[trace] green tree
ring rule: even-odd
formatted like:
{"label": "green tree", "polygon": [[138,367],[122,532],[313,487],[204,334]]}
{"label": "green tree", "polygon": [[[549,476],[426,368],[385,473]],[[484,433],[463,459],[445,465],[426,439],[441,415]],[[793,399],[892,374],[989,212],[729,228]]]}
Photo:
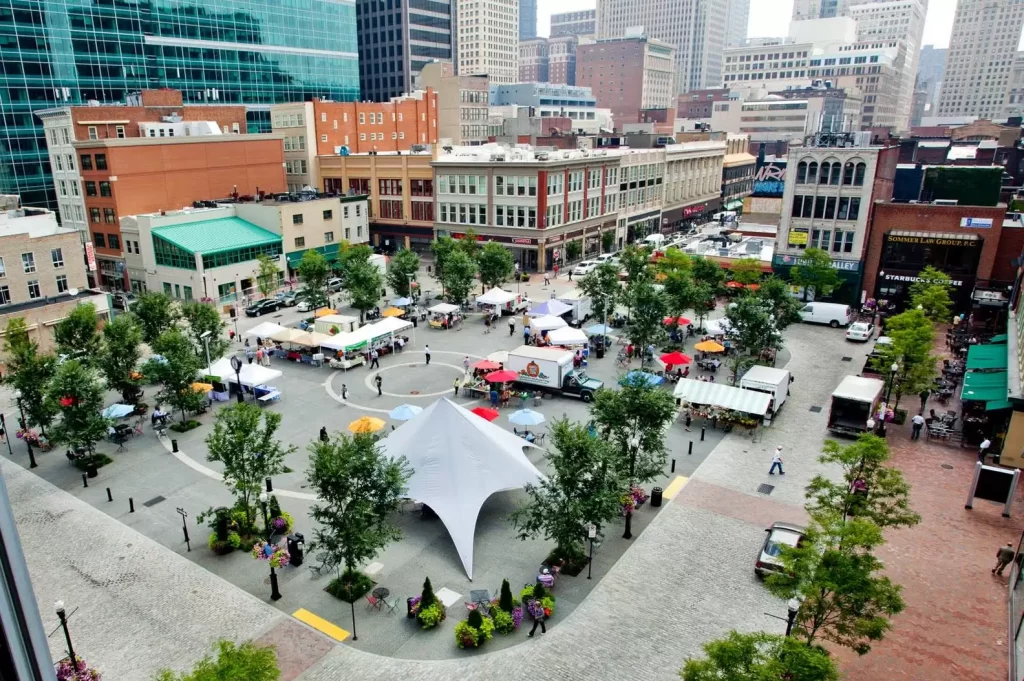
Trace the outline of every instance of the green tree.
{"label": "green tree", "polygon": [[139,320],[142,330],[143,338],[146,343],[151,344],[164,332],[171,328],[177,320],[179,315],[173,302],[169,296],[158,292],[145,292],[140,295],[136,303],[132,308],[132,314],[136,315]]}
{"label": "green tree", "polygon": [[485,289],[489,290],[493,287],[499,287],[505,282],[510,280],[514,273],[514,260],[510,251],[502,245],[495,242],[487,242],[478,255],[477,260],[481,282]]}
{"label": "green tree", "polygon": [[411,290],[411,284],[415,279],[420,266],[420,258],[416,253],[406,247],[396,253],[389,261],[387,273],[387,281],[398,297],[409,297]]}
{"label": "green tree", "polygon": [[913,282],[909,288],[911,308],[921,307],[926,317],[935,323],[944,323],[949,320],[952,306],[950,295],[952,284],[950,277],[940,270],[931,266],[927,266],[919,273],[917,281]]}
{"label": "green tree", "polygon": [[936,365],[938,359],[932,352],[934,345],[934,328],[932,323],[926,316],[923,310],[912,309],[889,318],[886,324],[886,335],[892,340],[890,344],[876,346],[877,354],[873,362],[874,368],[888,381],[894,379],[891,375],[891,366],[895,363],[898,367],[893,388],[896,398],[893,409],[897,407],[903,394],[917,394],[932,387],[937,376]]}
{"label": "green tree", "polygon": [[631,281],[626,292],[626,296],[630,306],[630,316],[627,330],[631,341],[641,354],[641,369],[646,361],[646,350],[650,344],[657,347],[667,336],[664,325],[664,318],[668,312],[665,296],[655,290],[653,282],[649,278],[643,277],[636,281]]}
{"label": "green tree", "polygon": [[58,323],[54,329],[54,337],[57,353],[80,361],[86,364],[92,364],[96,359],[100,350],[101,340],[95,306],[91,303],[81,303],[75,307],[69,315]]}
{"label": "green tree", "polygon": [[103,389],[94,370],[77,360],[68,360],[59,365],[47,389],[46,399],[60,416],[60,420],[50,428],[48,435],[52,442],[65,445],[72,449],[94,452],[95,444],[107,437],[108,421],[101,416],[103,405]]}
{"label": "green tree", "polygon": [[366,260],[350,260],[345,271],[347,275],[343,278],[344,286],[350,297],[352,306],[360,311],[360,321],[362,321],[364,313],[374,307],[379,301],[383,284],[383,278],[378,268]]}
{"label": "green tree", "polygon": [[479,237],[473,228],[467,229],[462,238],[456,240],[457,246],[461,250],[472,259],[476,260],[481,249]]}
{"label": "green tree", "polygon": [[831,258],[826,251],[816,248],[808,248],[801,257],[800,264],[791,269],[791,278],[794,284],[804,288],[804,298],[806,302],[808,293],[812,293],[815,299],[830,295],[841,283],[840,277],[832,265]]}
{"label": "green tree", "polygon": [[178,674],[169,669],[163,669],[154,677],[154,681],[278,681],[280,675],[274,647],[258,646],[251,641],[247,641],[239,645],[227,640],[219,640],[214,647],[217,653],[216,659],[206,656],[195,665],[191,671]]}
{"label": "green tree", "polygon": [[525,489],[528,500],[510,516],[521,540],[540,537],[555,542],[554,558],[574,563],[582,562],[586,556],[584,548],[590,523],[601,527],[621,515],[622,483],[617,474],[616,453],[609,442],[591,436],[585,425],[561,419],[553,422],[550,430],[554,447],[546,451],[549,475],[536,484],[528,484]]}
{"label": "green tree", "polygon": [[836,681],[840,678],[838,667],[826,650],[820,647],[803,645],[795,639],[761,632],[742,634],[733,630],[724,637],[703,644],[706,659],[688,659],[679,674],[684,681]]}
{"label": "green tree", "polygon": [[567,242],[565,246],[566,256],[568,262],[574,262],[580,258],[582,251],[581,241],[575,240]]}
{"label": "green tree", "polygon": [[730,268],[730,272],[733,280],[745,285],[758,283],[763,273],[761,263],[757,258],[741,258],[734,262]]}
{"label": "green tree", "polygon": [[4,351],[6,359],[6,375],[3,382],[12,387],[19,395],[18,400],[28,422],[25,427],[37,426],[45,433],[57,414],[56,406],[46,399],[47,386],[55,374],[57,364],[56,359],[52,354],[41,354],[37,343],[30,338],[24,318],[10,318],[6,328]]}
{"label": "green tree", "polygon": [[432,277],[442,285],[442,295],[444,295],[446,286],[445,277],[445,268],[451,256],[457,251],[461,251],[456,240],[448,236],[439,236],[431,244],[431,250],[434,256],[433,271]]}
{"label": "green tree", "polygon": [[314,309],[329,305],[327,290],[327,282],[331,275],[331,270],[328,261],[320,252],[311,249],[306,251],[296,269],[297,275],[303,285],[302,294]]}
{"label": "green tree", "polygon": [[716,262],[703,257],[694,257],[692,260],[693,279],[696,284],[705,284],[710,287],[714,295],[721,293],[727,280],[727,275],[724,269]]}
{"label": "green tree", "polygon": [[801,320],[799,313],[801,305],[791,293],[787,283],[776,277],[770,277],[761,283],[756,295],[770,311],[775,320],[776,327],[780,332]]}
{"label": "green tree", "polygon": [[404,458],[388,458],[369,434],[346,435],[340,434],[326,441],[317,440],[309,445],[310,465],[307,471],[307,480],[317,497],[317,502],[310,506],[310,515],[316,523],[310,549],[325,552],[330,563],[344,569],[341,579],[343,590],[346,585],[350,588],[361,578],[356,567],[373,558],[389,544],[401,538],[401,532],[392,520],[406,491],[406,484],[412,472]]}
{"label": "green tree", "polygon": [[[202,360],[206,360],[206,352],[208,347],[210,363],[214,362],[224,356],[228,351],[230,344],[224,334],[225,324],[220,315],[212,304],[195,301],[181,304],[182,319],[187,323],[187,331],[194,344],[196,353]],[[204,333],[209,333],[204,345]]]}
{"label": "green tree", "polygon": [[265,479],[283,473],[285,456],[296,449],[291,446],[285,446],[275,436],[281,423],[281,415],[248,403],[237,403],[218,411],[212,432],[205,439],[208,449],[207,461],[222,463],[224,482],[236,499],[236,507],[244,509],[246,520],[245,534],[254,534],[256,527],[256,502],[263,487]]}
{"label": "green tree", "polygon": [[601,244],[603,253],[610,253],[614,250],[615,238],[615,230],[610,230],[601,233]]}
{"label": "green tree", "polygon": [[477,269],[476,262],[461,250],[454,250],[446,259],[442,281],[448,300],[456,304],[461,304],[466,301],[474,285],[474,279]]}
{"label": "green tree", "polygon": [[257,256],[258,265],[255,273],[258,289],[265,298],[271,296],[278,288],[281,275],[277,260],[265,254],[261,254]]}
{"label": "green tree", "polygon": [[725,315],[730,328],[730,333],[735,339],[738,345],[746,354],[759,353],[764,349],[778,350],[783,347],[783,338],[771,310],[758,296],[746,296],[736,300],[727,306]]}
{"label": "green tree", "polygon": [[197,355],[192,341],[180,329],[174,328],[164,332],[151,344],[154,351],[163,356],[163,361],[151,360],[145,364],[144,373],[162,385],[157,399],[181,411],[183,423],[186,419],[186,412],[198,410],[205,398],[203,394],[195,391],[192,386],[204,364]]}
{"label": "green tree", "polygon": [[125,404],[136,404],[141,396],[142,377],[138,372],[141,355],[142,331],[136,317],[128,313],[116,317],[103,328],[103,345],[98,360],[98,368],[106,380],[108,387],[120,393]]}
{"label": "green tree", "polygon": [[620,262],[630,284],[644,277],[654,277],[650,270],[650,264],[649,262],[650,254],[646,248],[630,245],[625,247],[619,255]]}
{"label": "green tree", "polygon": [[710,312],[715,308],[717,299],[717,289],[711,284],[707,282],[695,280],[692,290],[692,308],[697,319],[697,328],[701,329],[704,328],[704,322]]}
{"label": "green tree", "polygon": [[618,269],[615,265],[606,262],[601,264],[590,273],[577,280],[577,288],[590,298],[593,312],[595,318],[603,321],[614,312],[616,303],[623,292],[619,282]]}

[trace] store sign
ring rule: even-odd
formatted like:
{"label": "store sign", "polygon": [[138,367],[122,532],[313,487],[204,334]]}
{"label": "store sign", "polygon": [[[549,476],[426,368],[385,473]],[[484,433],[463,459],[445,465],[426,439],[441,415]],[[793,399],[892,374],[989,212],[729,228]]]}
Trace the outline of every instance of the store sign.
{"label": "store sign", "polygon": [[894,235],[887,235],[887,241],[895,243],[902,243],[926,245],[963,247],[974,247],[978,246],[978,242],[974,240],[941,238],[937,237],[914,236]]}
{"label": "store sign", "polygon": [[[831,264],[832,268],[839,271],[852,272],[859,272],[861,264],[859,261],[841,260],[832,259]],[[807,264],[806,259],[788,255],[776,255],[773,262],[775,265],[800,266]]]}
{"label": "store sign", "polygon": [[978,218],[966,217],[960,219],[960,226],[966,228],[973,228],[988,229],[993,227],[994,220],[990,218]]}
{"label": "store sign", "polygon": [[512,243],[529,245],[534,243],[532,239],[524,238],[512,238]]}
{"label": "store sign", "polygon": [[[463,233],[452,233],[451,236],[454,239],[461,239],[467,236]],[[477,233],[476,238],[477,241],[484,241],[486,236]]]}
{"label": "store sign", "polygon": [[808,241],[808,229],[791,229],[788,236],[788,245],[795,246],[806,245]]}
{"label": "store sign", "polygon": [[707,207],[706,203],[683,207],[682,214],[684,218],[699,214],[705,212]]}
{"label": "store sign", "polygon": [[90,240],[85,243],[85,249],[87,258],[88,268],[89,271],[94,272],[97,270],[97,264],[95,252],[93,244]]}
{"label": "store sign", "polygon": [[[896,275],[880,272],[880,276],[887,281],[911,283],[922,281],[921,277],[910,275]],[[964,282],[961,280],[952,280],[948,281],[948,285],[956,287],[962,286]]]}
{"label": "store sign", "polygon": [[773,161],[765,164],[756,169],[754,176],[752,196],[777,198],[783,196],[785,183],[786,167],[786,162]]}

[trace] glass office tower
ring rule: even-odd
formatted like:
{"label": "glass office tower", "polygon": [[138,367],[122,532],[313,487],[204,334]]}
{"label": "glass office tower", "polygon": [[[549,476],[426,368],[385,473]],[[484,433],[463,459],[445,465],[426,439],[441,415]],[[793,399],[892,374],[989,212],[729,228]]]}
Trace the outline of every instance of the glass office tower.
{"label": "glass office tower", "polygon": [[0,0],[0,193],[20,193],[25,204],[56,207],[42,123],[32,112],[41,109],[98,102],[123,102],[126,94],[144,89],[171,88],[181,90],[185,104],[246,104],[249,108],[249,131],[269,130],[269,104],[306,100],[315,97],[351,102],[359,99],[359,76],[354,2],[350,0]]}

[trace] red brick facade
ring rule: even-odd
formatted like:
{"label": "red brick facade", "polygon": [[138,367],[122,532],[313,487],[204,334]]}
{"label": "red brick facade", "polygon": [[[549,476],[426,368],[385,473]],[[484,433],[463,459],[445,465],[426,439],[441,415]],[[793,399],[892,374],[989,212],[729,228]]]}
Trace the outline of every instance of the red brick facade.
{"label": "red brick facade", "polygon": [[422,99],[409,98],[399,102],[351,102],[347,103],[313,100],[317,155],[335,155],[335,147],[348,146],[352,153],[408,151],[413,144],[435,144],[438,140],[437,105],[437,93],[428,87]]}
{"label": "red brick facade", "polygon": [[[164,116],[178,115],[185,121],[215,121],[224,132],[246,133],[246,106],[225,106],[183,105],[181,92],[173,89],[141,91],[142,106],[80,106],[70,107],[75,139],[79,141],[93,139],[108,139],[140,137],[139,123],[159,123]],[[90,135],[90,129],[95,129],[94,137]]]}

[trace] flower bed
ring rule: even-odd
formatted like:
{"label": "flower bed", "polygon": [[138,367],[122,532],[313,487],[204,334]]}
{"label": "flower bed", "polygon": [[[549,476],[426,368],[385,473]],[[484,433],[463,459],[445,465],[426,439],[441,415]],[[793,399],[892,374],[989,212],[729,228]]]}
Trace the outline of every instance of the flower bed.
{"label": "flower bed", "polygon": [[495,624],[489,616],[483,615],[479,609],[471,609],[466,620],[455,625],[455,638],[457,646],[462,649],[479,647],[492,638]]}
{"label": "flower bed", "polygon": [[436,597],[429,579],[426,577],[421,595],[412,598],[409,602],[411,615],[416,617],[422,629],[430,629],[435,627],[448,616],[443,605]]}
{"label": "flower bed", "polygon": [[525,610],[535,619],[542,615],[546,618],[550,618],[555,613],[555,597],[540,585],[525,586],[520,595],[522,600],[525,605]]}
{"label": "flower bed", "polygon": [[98,468],[100,468],[113,462],[113,459],[102,453],[95,453],[89,456],[84,456],[76,459],[74,463],[75,467],[81,471],[85,471],[92,465]]}
{"label": "flower bed", "polygon": [[176,422],[169,426],[170,429],[179,433],[184,433],[199,427],[202,426],[200,422],[191,418],[190,420],[183,422]]}
{"label": "flower bed", "polygon": [[290,561],[290,553],[283,547],[271,544],[261,540],[254,544],[251,552],[254,558],[258,560],[268,561],[273,568],[280,568],[288,565]]}
{"label": "flower bed", "polygon": [[58,681],[101,681],[101,674],[96,668],[90,668],[84,659],[76,655],[75,658],[75,664],[73,665],[69,657],[61,660],[55,666],[56,677]]}
{"label": "flower bed", "polygon": [[323,589],[333,596],[346,602],[352,603],[361,598],[372,589],[375,583],[366,575],[357,571],[346,571],[339,577],[334,579]]}

